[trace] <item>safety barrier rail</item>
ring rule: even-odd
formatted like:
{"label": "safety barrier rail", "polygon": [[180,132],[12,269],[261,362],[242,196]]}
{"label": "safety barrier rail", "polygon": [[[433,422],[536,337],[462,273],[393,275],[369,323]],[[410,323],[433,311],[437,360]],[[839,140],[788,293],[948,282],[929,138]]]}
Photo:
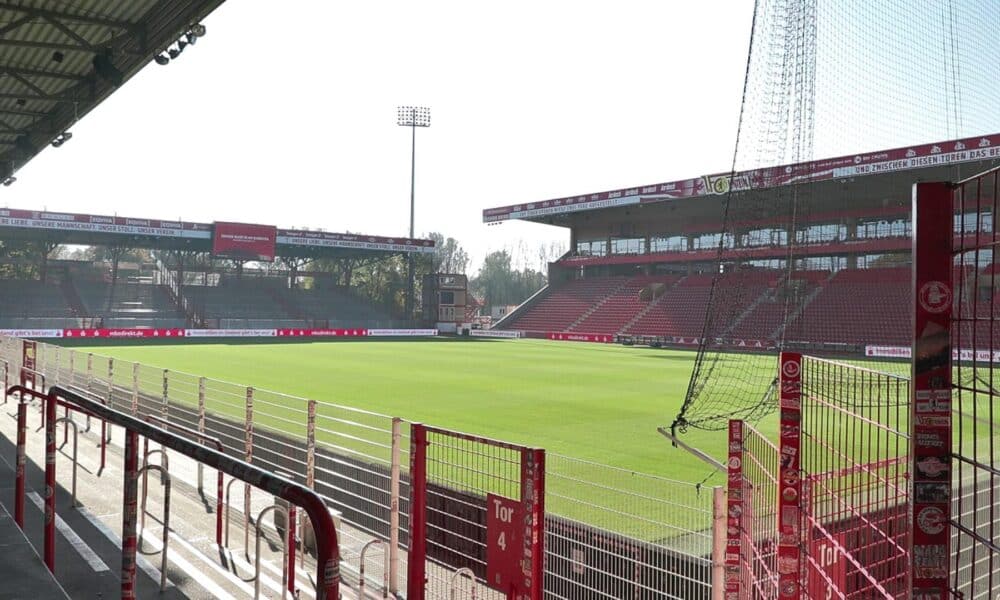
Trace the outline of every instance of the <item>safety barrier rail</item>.
{"label": "safety barrier rail", "polygon": [[[373,539],[388,542],[388,554],[368,552],[366,570],[389,568],[389,595],[403,593],[412,551],[409,519],[411,423],[403,419],[321,400],[308,399],[43,343],[0,336],[0,358],[10,361],[12,375],[23,361],[22,345],[34,344],[37,369],[54,382],[72,385],[106,401],[110,407],[141,419],[148,417],[214,437],[228,454],[268,470],[290,472],[290,478],[317,492],[337,514],[339,535],[344,547],[359,549]],[[721,565],[721,550],[712,543],[713,489],[562,455],[547,454],[545,594],[554,600],[607,600],[627,594],[642,594],[654,599],[709,600],[713,568]],[[244,526],[244,548],[251,552],[250,518],[265,505],[265,495],[253,493],[253,510],[241,505],[239,490],[231,495]],[[312,533],[299,510],[300,563],[305,569],[312,549]],[[435,596],[448,596],[447,577],[431,566]],[[357,549],[341,559],[355,579],[361,566]],[[198,471],[197,490],[202,491],[202,463],[177,468],[178,474]],[[228,528],[225,519],[232,509],[223,492],[223,539]],[[448,574],[460,565],[447,565]]]}
{"label": "safety barrier rail", "polygon": [[[138,460],[140,435],[169,449],[270,493],[305,510],[315,531],[317,552],[316,597],[320,600],[334,600],[339,597],[340,575],[340,559],[338,538],[331,515],[321,497],[305,486],[274,475],[263,469],[204,446],[117,410],[75,391],[54,385],[44,397],[46,437],[44,562],[54,573],[55,561],[55,516],[56,508],[55,485],[56,461],[55,436],[56,406],[62,402],[125,429],[125,450],[121,587],[123,600],[135,598],[136,539],[136,524],[139,469]],[[23,504],[24,476],[23,465],[19,462],[17,476],[15,505]],[[8,392],[22,394],[19,411],[26,408],[23,398],[29,395],[40,397],[39,393],[22,386],[13,386]],[[19,412],[18,451],[19,461],[23,459],[24,427]],[[23,520],[18,524],[23,528]]]}

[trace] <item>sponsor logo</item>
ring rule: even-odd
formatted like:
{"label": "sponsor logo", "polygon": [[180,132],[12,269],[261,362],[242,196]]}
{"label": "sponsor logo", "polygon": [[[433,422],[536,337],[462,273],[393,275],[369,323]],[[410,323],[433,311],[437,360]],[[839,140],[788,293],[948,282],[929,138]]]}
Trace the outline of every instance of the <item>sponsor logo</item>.
{"label": "sponsor logo", "polygon": [[924,456],[916,460],[916,469],[919,475],[932,479],[941,479],[947,477],[950,473],[950,464],[945,456],[931,455],[933,456]]}
{"label": "sponsor logo", "polygon": [[987,138],[984,137],[979,140],[978,146],[981,148],[989,147],[991,145],[991,141]]}
{"label": "sponsor logo", "polygon": [[942,149],[937,145],[933,145],[930,150],[931,155],[932,154],[938,154],[942,152]]}
{"label": "sponsor logo", "polygon": [[931,483],[917,482],[914,485],[915,502],[920,503],[947,503],[950,499],[950,489],[948,484],[944,483]]}
{"label": "sponsor logo", "polygon": [[783,363],[782,368],[782,374],[789,379],[794,379],[798,377],[800,373],[800,366],[798,361],[792,360],[788,360]]}
{"label": "sponsor logo", "polygon": [[918,390],[915,395],[916,405],[916,412],[921,413],[950,413],[951,409],[951,395],[950,390],[944,389],[930,390]]}
{"label": "sponsor logo", "polygon": [[930,506],[922,509],[917,516],[917,523],[920,530],[929,535],[936,535],[940,533],[944,530],[947,518],[939,507]]}
{"label": "sponsor logo", "polygon": [[947,563],[948,557],[946,545],[931,544],[933,545],[913,545],[913,553],[914,577],[920,579],[933,579],[947,577],[948,573]]}
{"label": "sponsor logo", "polygon": [[951,305],[951,289],[941,281],[929,281],[922,286],[919,292],[918,296],[921,307],[928,312],[935,314],[941,313],[949,309]]}

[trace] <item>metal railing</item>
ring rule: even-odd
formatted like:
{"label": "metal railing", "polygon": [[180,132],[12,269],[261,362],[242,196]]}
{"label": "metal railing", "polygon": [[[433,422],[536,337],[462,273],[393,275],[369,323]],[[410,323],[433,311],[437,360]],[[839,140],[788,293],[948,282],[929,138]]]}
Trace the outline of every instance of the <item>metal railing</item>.
{"label": "metal railing", "polygon": [[[38,368],[56,381],[69,383],[108,403],[109,407],[141,419],[151,417],[161,426],[212,437],[216,449],[262,468],[290,473],[290,479],[318,493],[344,523],[338,530],[345,547],[360,548],[373,539],[388,543],[388,552],[367,557],[366,569],[382,569],[388,560],[390,595],[401,593],[411,548],[408,506],[410,491],[410,423],[403,419],[351,407],[264,390],[236,384],[37,342]],[[713,494],[710,489],[561,455],[548,454],[549,483],[546,501],[546,597],[555,600],[609,600],[634,592],[660,599],[707,599],[711,591]],[[242,513],[247,549],[251,511],[247,505],[232,507],[224,492],[220,543],[228,547],[226,520],[232,510]],[[20,351],[10,338],[0,337],[0,357],[17,367]],[[311,535],[307,522],[298,525],[304,542],[300,547],[300,565],[310,561]],[[362,565],[357,550],[346,554],[343,567],[356,577]],[[438,597],[448,597],[447,576],[433,573],[442,582],[434,589]],[[628,548],[625,559],[607,560],[618,547]],[[254,508],[259,511],[266,497],[253,493]],[[201,464],[196,486],[202,491]],[[177,468],[178,473],[195,472],[191,469]]]}
{"label": "metal railing", "polygon": [[[137,490],[140,471],[138,463],[139,448],[138,439],[140,435],[193,460],[201,462],[246,483],[265,490],[289,503],[302,507],[308,515],[316,532],[317,560],[316,586],[318,599],[331,600],[339,596],[340,572],[339,543],[332,519],[322,499],[312,490],[262,469],[191,441],[92,399],[83,393],[54,385],[46,395],[20,386],[15,386],[8,391],[23,395],[19,405],[18,457],[23,457],[25,396],[42,397],[46,416],[46,437],[44,562],[52,572],[55,568],[55,474],[56,470],[55,431],[55,413],[57,404],[68,404],[125,429],[124,503],[122,533],[123,564],[121,577],[123,598],[134,598],[137,541],[136,536]],[[19,525],[23,527],[23,469],[19,468],[15,505],[22,505]]]}

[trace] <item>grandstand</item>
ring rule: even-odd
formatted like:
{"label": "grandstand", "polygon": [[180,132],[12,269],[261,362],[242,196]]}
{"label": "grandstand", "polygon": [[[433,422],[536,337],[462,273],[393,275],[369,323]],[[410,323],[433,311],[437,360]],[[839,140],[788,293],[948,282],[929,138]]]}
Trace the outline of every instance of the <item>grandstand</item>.
{"label": "grandstand", "polygon": [[[392,327],[413,325],[409,318],[378,309],[351,287],[334,281],[330,273],[305,271],[300,268],[315,259],[380,261],[411,252],[433,252],[433,241],[301,230],[284,230],[258,225],[181,223],[132,218],[2,209],[0,213],[0,242],[45,242],[48,246],[79,245],[110,249],[112,257],[99,260],[37,258],[36,279],[16,275],[0,286],[0,329],[123,328],[128,329],[198,327],[237,329],[359,327]],[[253,250],[255,261],[219,248],[220,241],[234,225],[247,231],[262,230],[267,242]],[[117,259],[125,249],[147,251],[149,258],[134,263]],[[209,261],[207,266],[192,266],[209,253],[218,260]],[[24,259],[0,258],[0,264],[23,265]],[[308,288],[300,284],[308,278]]]}
{"label": "grandstand", "polygon": [[[735,294],[724,315],[717,315],[724,344],[733,348],[774,348],[783,338],[786,347],[860,355],[873,348],[900,348],[909,344],[910,256],[910,199],[912,182],[951,179],[995,166],[1000,135],[994,135],[853,155],[727,176],[717,175],[484,210],[485,223],[519,219],[564,227],[570,232],[571,251],[549,266],[549,286],[494,325],[540,337],[550,333],[617,335],[621,341],[694,348],[701,340],[713,282]],[[735,224],[735,234],[721,234],[724,191],[751,181],[769,181],[770,194],[779,195],[790,182],[802,183],[802,216],[794,228],[784,226],[787,215]],[[955,238],[994,231],[993,213],[956,217]],[[796,240],[795,269],[788,269],[789,240]],[[988,275],[993,265],[982,265],[982,275]],[[721,246],[722,265],[715,261]]]}

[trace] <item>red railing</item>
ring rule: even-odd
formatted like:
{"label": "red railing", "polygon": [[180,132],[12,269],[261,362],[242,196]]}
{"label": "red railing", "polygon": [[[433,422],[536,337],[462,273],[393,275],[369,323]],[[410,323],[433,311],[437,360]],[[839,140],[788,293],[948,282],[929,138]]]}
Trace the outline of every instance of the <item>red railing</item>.
{"label": "red railing", "polygon": [[26,395],[42,398],[45,410],[46,443],[44,560],[47,567],[54,572],[55,562],[55,475],[56,471],[55,418],[57,404],[68,405],[94,417],[126,429],[124,459],[121,594],[122,599],[135,599],[136,535],[139,435],[237,479],[266,491],[304,509],[316,532],[317,560],[317,600],[336,600],[339,596],[340,579],[338,538],[331,515],[322,498],[309,488],[278,476],[134,417],[111,408],[100,402],[60,386],[53,386],[46,396],[22,386],[13,386],[7,393],[21,393],[22,400],[19,404],[18,459],[15,506],[23,504],[25,474],[23,468]]}

